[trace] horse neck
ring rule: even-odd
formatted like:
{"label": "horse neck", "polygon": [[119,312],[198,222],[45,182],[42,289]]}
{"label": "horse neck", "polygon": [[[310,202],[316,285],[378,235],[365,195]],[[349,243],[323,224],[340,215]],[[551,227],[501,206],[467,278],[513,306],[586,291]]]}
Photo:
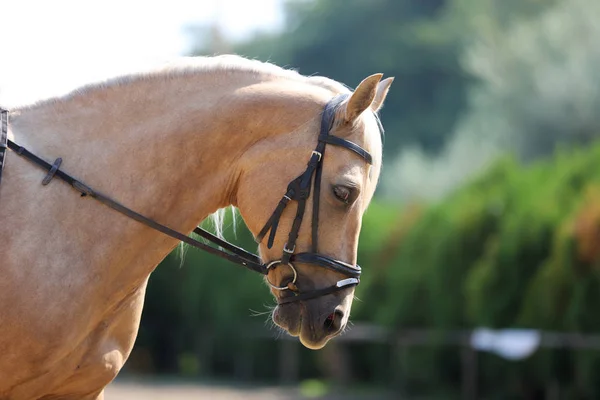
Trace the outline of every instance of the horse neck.
{"label": "horse neck", "polygon": [[[179,78],[133,82],[127,85],[93,89],[73,97],[17,111],[11,121],[11,126],[17,142],[50,162],[58,157],[63,158],[62,170],[134,210],[182,231],[190,231],[197,223],[216,210],[231,203],[239,172],[236,162],[252,144],[275,131],[272,126],[264,126],[265,117],[255,108],[248,109],[246,102],[249,96],[234,94],[239,87],[248,86],[248,81],[226,82],[213,76]],[[236,110],[236,104],[243,105]]]}

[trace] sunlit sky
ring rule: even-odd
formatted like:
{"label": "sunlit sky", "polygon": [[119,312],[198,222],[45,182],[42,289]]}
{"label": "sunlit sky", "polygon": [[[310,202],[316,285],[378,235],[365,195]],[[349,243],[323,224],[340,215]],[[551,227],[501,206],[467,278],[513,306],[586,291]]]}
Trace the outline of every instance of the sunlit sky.
{"label": "sunlit sky", "polygon": [[0,0],[0,104],[9,107],[32,102],[52,96],[63,94],[84,84],[108,78],[117,75],[162,64],[179,55],[185,55],[191,45],[187,27],[196,24],[204,24],[217,20],[228,37],[235,39],[245,39],[257,30],[274,30],[280,28],[283,22],[281,6],[282,0],[106,0],[99,1],[64,0]]}

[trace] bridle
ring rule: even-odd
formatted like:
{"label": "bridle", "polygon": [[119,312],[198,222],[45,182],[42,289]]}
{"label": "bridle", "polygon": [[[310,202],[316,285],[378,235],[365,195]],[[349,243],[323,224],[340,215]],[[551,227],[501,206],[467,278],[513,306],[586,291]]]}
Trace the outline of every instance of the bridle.
{"label": "bridle", "polygon": [[[270,230],[267,247],[272,248],[280,218],[287,205],[292,201],[297,201],[296,214],[280,259],[263,263],[260,257],[222,239],[199,227],[195,228],[193,232],[221,248],[213,247],[174,230],[132,210],[93,189],[59,169],[63,159],[58,158],[52,165],[7,138],[8,122],[8,111],[0,108],[0,182],[6,147],[10,149],[31,162],[48,171],[42,183],[46,185],[56,176],[80,192],[82,197],[91,197],[119,212],[149,227],[188,244],[265,275],[279,266],[288,266],[293,274],[292,280],[284,286],[276,286],[267,279],[268,284],[273,288],[280,291],[288,291],[292,295],[277,299],[279,304],[283,304],[311,299],[329,294],[358,285],[361,272],[360,266],[346,263],[318,253],[318,232],[320,187],[323,161],[327,144],[343,147],[362,157],[367,163],[372,164],[372,157],[368,152],[353,142],[329,134],[334,122],[336,110],[341,103],[349,97],[345,94],[334,97],[327,103],[322,114],[317,146],[312,152],[305,172],[290,182],[285,193],[269,219],[256,238],[258,244]],[[311,264],[343,274],[348,277],[328,287],[309,291],[300,291],[296,285],[298,273],[294,263]],[[312,243],[311,252],[295,253],[296,243],[302,222],[307,201],[310,196],[313,174],[314,178],[312,225]]]}
{"label": "bridle", "polygon": [[[322,115],[318,143],[311,155],[305,172],[290,182],[285,193],[269,219],[255,240],[260,243],[265,235],[270,231],[267,247],[272,248],[281,215],[290,201],[297,201],[297,209],[295,217],[280,259],[264,263],[258,256],[228,242],[199,227],[195,228],[193,232],[221,248],[215,248],[174,230],[132,210],[104,195],[59,169],[63,159],[57,158],[53,164],[49,163],[7,138],[8,122],[8,111],[0,108],[0,183],[6,147],[10,149],[31,162],[48,171],[41,184],[46,185],[56,176],[80,192],[82,197],[91,197],[119,212],[149,227],[188,244],[267,276],[269,271],[280,265],[288,266],[293,274],[292,280],[285,286],[276,286],[267,279],[268,284],[273,288],[282,291],[287,290],[294,295],[278,299],[278,304],[283,304],[311,299],[333,293],[359,284],[361,269],[359,265],[352,265],[318,253],[318,231],[320,188],[323,160],[327,143],[343,147],[361,156],[367,163],[372,164],[372,157],[367,151],[352,142],[329,134],[334,122],[336,109],[349,95],[343,94],[335,97],[327,103]],[[313,264],[348,276],[331,286],[314,290],[301,292],[296,285],[298,274],[294,263]],[[302,222],[307,201],[310,195],[312,175],[314,174],[314,186],[312,224],[312,252],[294,253],[297,239]]]}
{"label": "bridle", "polygon": [[[354,152],[363,158],[367,163],[372,164],[372,158],[370,154],[359,146],[352,142],[329,134],[334,122],[335,112],[339,106],[349,95],[339,95],[328,102],[323,112],[317,146],[312,152],[306,170],[289,184],[285,193],[273,213],[256,238],[259,243],[270,230],[267,247],[272,248],[280,218],[288,203],[293,200],[297,202],[297,208],[295,217],[280,259],[273,261],[266,265],[267,270],[282,265],[287,265],[293,273],[292,281],[285,286],[276,286],[267,281],[272,288],[279,290],[289,290],[296,295],[281,298],[278,303],[283,304],[295,301],[306,300],[335,292],[358,284],[361,271],[360,266],[346,263],[318,253],[318,232],[320,189],[323,161],[327,144],[344,147]],[[296,287],[296,282],[298,275],[294,263],[312,264],[335,271],[349,277],[339,281],[335,285],[322,289],[299,293]],[[314,174],[314,188],[312,218],[312,244],[310,253],[294,253],[296,246],[296,242],[303,219],[306,203],[310,195],[312,175]]]}

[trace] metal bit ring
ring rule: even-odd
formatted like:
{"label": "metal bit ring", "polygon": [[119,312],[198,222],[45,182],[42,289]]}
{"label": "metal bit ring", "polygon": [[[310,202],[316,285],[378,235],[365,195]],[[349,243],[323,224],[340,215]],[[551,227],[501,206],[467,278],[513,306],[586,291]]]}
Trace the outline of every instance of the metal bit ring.
{"label": "metal bit ring", "polygon": [[[271,262],[266,266],[267,271],[273,266],[280,265],[287,265],[292,270],[293,274],[293,280],[289,283],[294,284],[295,284],[298,276],[297,272],[295,268],[291,262],[289,262],[286,264],[282,264],[280,260],[276,260]],[[268,273],[266,276],[266,280],[269,285],[270,286],[274,289],[282,291],[285,290],[290,290],[290,289],[287,285],[285,286],[278,286],[274,285],[270,282],[268,278]]]}

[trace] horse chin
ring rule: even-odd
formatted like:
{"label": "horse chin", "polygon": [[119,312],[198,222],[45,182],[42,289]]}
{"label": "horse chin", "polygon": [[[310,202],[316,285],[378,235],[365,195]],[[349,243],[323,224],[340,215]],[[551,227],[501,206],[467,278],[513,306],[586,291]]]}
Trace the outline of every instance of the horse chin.
{"label": "horse chin", "polygon": [[280,328],[286,331],[290,336],[295,337],[300,336],[302,328],[302,315],[300,312],[294,313],[290,313],[287,309],[284,313],[281,306],[277,306],[273,312],[272,319],[275,324]]}
{"label": "horse chin", "polygon": [[304,335],[300,334],[299,337],[300,341],[302,345],[311,350],[318,350],[322,349],[326,345],[330,338],[316,342],[313,341],[305,337]]}
{"label": "horse chin", "polygon": [[317,350],[322,349],[333,336],[325,336],[315,331],[314,327],[311,327],[309,322],[303,320],[303,316],[299,309],[298,305],[292,305],[290,304],[285,306],[277,306],[273,312],[272,318],[274,323],[279,327],[287,332],[291,337],[298,337],[302,345],[308,349],[313,350]]}

